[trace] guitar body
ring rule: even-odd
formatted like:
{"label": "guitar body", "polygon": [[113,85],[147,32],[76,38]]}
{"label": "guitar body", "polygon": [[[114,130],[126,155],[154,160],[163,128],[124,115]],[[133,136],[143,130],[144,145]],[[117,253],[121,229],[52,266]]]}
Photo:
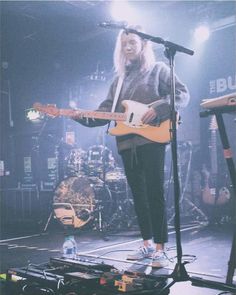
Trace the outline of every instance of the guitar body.
{"label": "guitar body", "polygon": [[226,187],[221,187],[219,191],[217,192],[216,193],[216,188],[210,188],[209,185],[207,185],[203,188],[202,193],[202,198],[204,203],[210,205],[216,205],[218,206],[226,204],[230,199],[230,192],[228,188]]}
{"label": "guitar body", "polygon": [[210,184],[210,172],[207,170],[205,165],[203,165],[202,173],[203,179],[202,197],[203,203],[210,205],[215,205],[216,203],[216,190],[214,186],[212,188],[212,184]]}
{"label": "guitar body", "polygon": [[210,188],[208,184],[207,187],[206,185],[202,191],[202,199],[204,203],[204,204],[211,205],[216,205],[216,197],[215,188]]}
{"label": "guitar body", "polygon": [[143,116],[149,108],[148,106],[138,102],[125,100],[123,104],[125,107],[126,121],[122,122],[118,122],[114,128],[109,129],[109,134],[116,136],[120,136],[124,135],[133,134],[139,135],[154,142],[165,143],[169,142],[171,140],[170,125],[170,120],[166,120],[157,126],[153,126],[145,124],[143,124],[141,120]]}
{"label": "guitar body", "polygon": [[139,135],[148,139],[155,142],[163,143],[167,143],[171,140],[170,131],[169,133],[170,125],[170,120],[166,120],[158,126],[156,126],[144,125],[137,128],[130,127],[129,125],[122,122],[118,122],[116,126],[113,128],[109,128],[109,133],[110,135],[119,136],[131,134],[134,134]]}

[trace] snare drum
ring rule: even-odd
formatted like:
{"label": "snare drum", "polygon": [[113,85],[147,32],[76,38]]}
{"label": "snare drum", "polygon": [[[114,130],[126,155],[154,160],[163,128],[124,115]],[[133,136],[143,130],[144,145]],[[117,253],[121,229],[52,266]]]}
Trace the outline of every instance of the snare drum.
{"label": "snare drum", "polygon": [[110,183],[110,182],[125,181],[126,181],[126,177],[124,173],[122,168],[120,168],[116,167],[116,168],[106,173],[106,181]]}

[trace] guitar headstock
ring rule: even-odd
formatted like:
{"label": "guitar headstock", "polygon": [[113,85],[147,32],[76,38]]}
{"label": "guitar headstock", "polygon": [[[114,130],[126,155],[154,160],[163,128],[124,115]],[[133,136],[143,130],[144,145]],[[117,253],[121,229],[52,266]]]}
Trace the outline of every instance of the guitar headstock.
{"label": "guitar headstock", "polygon": [[49,105],[45,105],[38,103],[34,103],[33,106],[34,109],[38,111],[46,114],[53,117],[56,117],[60,115],[60,110],[55,106],[57,105],[53,105],[47,104]]}

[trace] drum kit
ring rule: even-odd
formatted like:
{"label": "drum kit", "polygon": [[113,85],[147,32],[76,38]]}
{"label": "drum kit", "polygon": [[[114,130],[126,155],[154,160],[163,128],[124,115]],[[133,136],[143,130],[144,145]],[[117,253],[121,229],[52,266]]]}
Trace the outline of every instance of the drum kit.
{"label": "drum kit", "polygon": [[114,229],[120,229],[130,227],[136,219],[133,207],[133,202],[123,169],[116,165],[114,158],[110,149],[103,145],[94,145],[89,147],[87,151],[80,148],[72,149],[69,154],[65,159],[65,178],[59,184],[54,191],[53,204],[54,215],[64,227],[83,228],[86,224],[99,231]]}

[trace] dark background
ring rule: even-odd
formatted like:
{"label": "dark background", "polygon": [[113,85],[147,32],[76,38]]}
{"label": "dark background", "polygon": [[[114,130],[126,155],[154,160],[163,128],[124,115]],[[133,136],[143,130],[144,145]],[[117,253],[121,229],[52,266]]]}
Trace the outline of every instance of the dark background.
{"label": "dark background", "polygon": [[[52,191],[64,176],[64,158],[71,150],[65,143],[65,131],[74,131],[76,135],[76,148],[87,150],[93,145],[106,144],[112,151],[117,164],[121,164],[115,148],[114,138],[107,136],[104,128],[87,129],[69,120],[61,118],[44,120],[37,124],[26,120],[25,111],[36,102],[57,104],[57,106],[68,108],[72,99],[80,108],[93,109],[104,99],[113,76],[112,57],[117,31],[100,28],[97,23],[112,19],[110,13],[111,1],[1,1],[1,97],[0,106],[1,128],[1,151],[0,158],[4,163],[4,174],[1,178],[2,196],[6,190],[14,188],[31,188],[49,192],[48,199],[52,198]],[[210,166],[209,159],[210,118],[199,119],[200,104],[203,98],[216,97],[236,91],[235,72],[236,64],[235,51],[235,1],[128,1],[136,12],[136,22],[144,27],[148,33],[176,42],[195,51],[194,56],[188,56],[180,53],[176,55],[176,72],[187,85],[191,94],[191,102],[182,115],[183,123],[178,132],[180,144],[190,143],[194,151],[191,171],[200,171],[203,162]],[[200,24],[210,24],[213,32],[209,39],[199,47],[193,42],[193,31]],[[235,121],[233,115],[225,115],[228,134],[235,153]],[[25,173],[23,161],[24,157],[31,157],[32,170],[29,174]],[[56,158],[58,167],[52,171],[48,171],[47,158]],[[216,85],[218,79],[225,79],[227,87],[220,89],[210,89],[210,85]],[[154,48],[158,59],[165,60],[162,45],[155,45]],[[225,167],[220,143],[218,138],[218,151],[220,166]],[[52,176],[52,185],[48,187],[43,183]],[[227,173],[226,168],[222,168],[223,174]],[[100,77],[95,81],[95,74]]]}

